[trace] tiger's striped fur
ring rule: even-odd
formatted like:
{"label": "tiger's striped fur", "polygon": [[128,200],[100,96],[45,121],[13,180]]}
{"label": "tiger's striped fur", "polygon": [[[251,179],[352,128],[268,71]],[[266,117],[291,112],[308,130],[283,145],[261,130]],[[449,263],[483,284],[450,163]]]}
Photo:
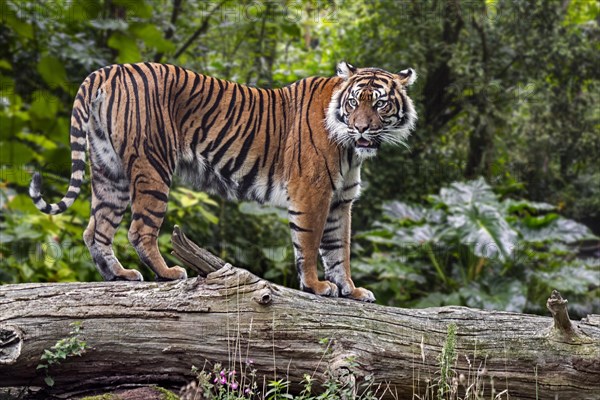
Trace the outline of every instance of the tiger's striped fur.
{"label": "tiger's striped fur", "polygon": [[[404,89],[416,77],[411,69],[395,75],[379,69],[357,69],[345,63],[338,65],[338,76],[307,78],[280,89],[258,89],[205,76],[176,66],[152,63],[107,66],[92,73],[85,80],[77,93],[72,114],[70,135],[72,168],[68,192],[58,204],[47,204],[41,196],[41,176],[35,173],[30,186],[30,194],[37,208],[47,214],[57,214],[66,210],[78,196],[84,173],[87,143],[90,156],[92,194],[91,217],[83,238],[103,279],[143,280],[139,271],[123,268],[113,253],[112,242],[127,206],[131,203],[132,217],[128,237],[143,262],[153,270],[159,279],[186,279],[186,271],[179,267],[168,267],[159,252],[157,239],[166,210],[169,191],[174,174],[182,175],[193,187],[231,199],[245,199],[287,207],[297,267],[302,288],[320,295],[343,296],[365,301],[374,301],[371,291],[355,287],[350,276],[350,209],[360,190],[360,166],[364,158],[372,156],[382,141],[403,142],[417,117]],[[319,253],[323,261],[326,281],[318,280],[317,265]]]}

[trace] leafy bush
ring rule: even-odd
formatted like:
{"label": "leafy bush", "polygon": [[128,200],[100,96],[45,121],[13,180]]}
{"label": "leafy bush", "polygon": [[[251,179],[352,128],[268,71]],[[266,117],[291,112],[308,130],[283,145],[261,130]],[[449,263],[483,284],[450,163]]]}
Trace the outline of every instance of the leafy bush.
{"label": "leafy bush", "polygon": [[[10,190],[0,187],[0,198],[6,207],[2,209],[0,224],[0,283],[87,281],[102,280],[81,237],[88,223],[90,212],[90,204],[83,193],[89,193],[89,186],[82,188],[82,194],[67,213],[59,215],[47,215],[37,211],[27,194],[17,194]],[[206,238],[211,236],[211,229],[218,224],[219,220],[213,213],[217,205],[206,193],[194,192],[184,188],[174,188],[171,192],[169,210],[159,242],[161,253],[173,264],[180,262],[170,255],[171,250],[170,237],[173,225],[183,223],[195,237]],[[127,238],[127,230],[131,217],[127,212],[113,242],[114,252],[125,268],[139,268],[146,279],[155,279],[149,268],[140,267],[139,258]]]}
{"label": "leafy bush", "polygon": [[514,311],[542,312],[545,300],[553,288],[563,291],[573,304],[579,302],[586,305],[575,309],[575,314],[598,312],[600,260],[578,257],[579,249],[584,242],[598,240],[586,226],[560,216],[553,205],[522,200],[500,199],[483,179],[463,183],[454,183],[428,198],[429,207],[395,201],[384,205],[385,221],[377,223],[375,229],[360,234],[372,250],[370,255],[361,259],[357,268],[364,276],[360,280],[368,278],[370,269],[375,270],[375,282],[370,286],[388,303],[422,307],[449,304]]}

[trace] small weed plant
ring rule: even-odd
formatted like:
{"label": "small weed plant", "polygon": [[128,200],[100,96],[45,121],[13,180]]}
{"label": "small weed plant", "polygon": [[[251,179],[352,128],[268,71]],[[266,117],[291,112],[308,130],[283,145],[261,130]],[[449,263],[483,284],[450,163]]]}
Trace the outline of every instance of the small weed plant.
{"label": "small weed plant", "polygon": [[44,380],[47,385],[51,387],[54,386],[54,380],[50,375],[49,370],[52,365],[59,365],[69,357],[80,356],[85,353],[88,346],[83,337],[83,327],[81,322],[77,321],[70,324],[72,328],[68,337],[61,339],[53,346],[49,349],[45,349],[40,359],[42,361],[38,364],[37,369],[44,369],[46,376]]}
{"label": "small weed plant", "polygon": [[454,392],[452,382],[453,367],[456,361],[457,356],[455,347],[456,343],[456,338],[457,328],[456,324],[453,323],[448,326],[446,341],[442,349],[440,356],[440,374],[438,390],[438,398],[442,399],[446,398],[447,393],[450,393]]}

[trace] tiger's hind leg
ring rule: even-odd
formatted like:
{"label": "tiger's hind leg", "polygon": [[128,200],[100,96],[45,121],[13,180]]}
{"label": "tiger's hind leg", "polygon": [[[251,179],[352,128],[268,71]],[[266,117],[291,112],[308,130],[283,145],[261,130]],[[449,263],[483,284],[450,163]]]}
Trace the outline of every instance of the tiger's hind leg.
{"label": "tiger's hind leg", "polygon": [[152,177],[150,171],[155,170],[149,163],[143,166],[137,165],[139,174],[134,174],[135,178],[131,184],[132,208],[132,220],[128,234],[129,240],[136,250],[142,262],[156,274],[158,280],[166,280],[187,279],[186,270],[178,266],[168,267],[159,251],[158,242],[159,231],[166,213],[169,189],[168,184],[161,180],[159,174],[158,179]]}
{"label": "tiger's hind leg", "polygon": [[105,280],[124,280],[143,281],[142,276],[138,270],[124,269],[113,253],[112,243],[114,236],[122,219],[129,202],[129,184],[123,175],[117,178],[105,175],[105,170],[92,168],[92,190],[91,215],[89,223],[84,233],[84,240],[89,250],[93,260],[100,273]]}

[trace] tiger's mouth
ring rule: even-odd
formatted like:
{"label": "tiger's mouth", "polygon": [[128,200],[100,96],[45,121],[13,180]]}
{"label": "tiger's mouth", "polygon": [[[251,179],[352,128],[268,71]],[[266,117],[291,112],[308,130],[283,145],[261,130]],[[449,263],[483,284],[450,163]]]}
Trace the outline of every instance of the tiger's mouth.
{"label": "tiger's mouth", "polygon": [[356,148],[365,149],[378,149],[380,145],[380,141],[370,140],[366,139],[362,137],[361,137],[356,140],[355,144]]}

